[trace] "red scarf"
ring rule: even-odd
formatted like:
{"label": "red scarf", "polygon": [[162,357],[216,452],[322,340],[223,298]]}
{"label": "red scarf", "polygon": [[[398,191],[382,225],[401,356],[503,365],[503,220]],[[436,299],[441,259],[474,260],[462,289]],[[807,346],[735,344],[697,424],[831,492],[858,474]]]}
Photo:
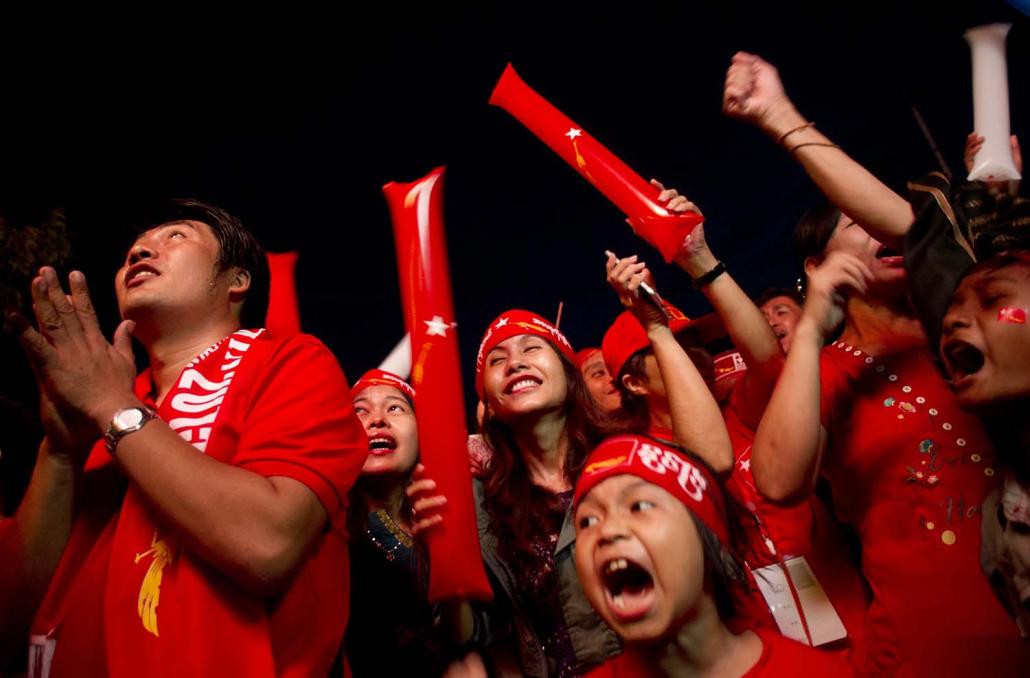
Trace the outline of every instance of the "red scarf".
{"label": "red scarf", "polygon": [[[109,675],[181,676],[185,667],[203,668],[204,675],[275,676],[275,667],[271,649],[265,601],[244,591],[205,563],[180,548],[177,538],[158,522],[142,493],[130,482],[121,507],[106,524],[77,515],[68,546],[33,625],[30,676],[47,676],[55,649],[60,650],[60,630],[70,598],[83,595],[81,588],[90,584],[76,580],[83,562],[97,561],[101,543],[111,542],[102,592],[102,621]],[[240,330],[200,354],[187,365],[157,411],[160,417],[201,453],[228,463],[233,453],[230,445],[219,445],[218,413],[229,392],[238,397],[251,387],[246,371],[237,379],[243,357],[251,356],[250,364],[260,365],[263,361],[253,357],[271,345],[267,342],[254,342],[264,331]],[[87,473],[113,463],[102,444],[97,444],[86,465]],[[153,385],[147,370],[136,379],[136,394],[147,401]],[[56,667],[66,667],[74,657],[59,658]]]}

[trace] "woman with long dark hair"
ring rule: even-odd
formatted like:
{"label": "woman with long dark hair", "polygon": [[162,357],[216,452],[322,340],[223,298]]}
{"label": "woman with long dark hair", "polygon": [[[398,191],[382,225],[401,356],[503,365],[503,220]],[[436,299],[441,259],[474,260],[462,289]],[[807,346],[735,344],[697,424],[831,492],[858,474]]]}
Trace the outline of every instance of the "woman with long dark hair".
{"label": "woman with long dark hair", "polygon": [[419,443],[414,408],[415,389],[397,375],[381,370],[369,370],[352,387],[354,409],[368,436],[368,455],[357,482],[350,494],[348,525],[352,577],[350,621],[346,632],[344,649],[352,674],[357,677],[387,675],[440,675],[454,654],[449,629],[443,626],[444,608],[427,602],[426,591],[427,578],[425,553],[412,535],[411,509],[404,491],[419,457]]}
{"label": "woman with long dark hair", "polygon": [[[497,599],[491,626],[494,635],[491,654],[496,662],[502,650],[505,625],[517,651],[514,659],[518,671],[529,676],[578,676],[620,651],[620,642],[586,601],[576,575],[573,553],[575,534],[570,512],[572,491],[588,451],[612,431],[592,400],[574,361],[573,349],[563,334],[548,321],[528,311],[511,310],[498,317],[486,331],[477,358],[476,387],[487,407],[481,431],[494,452],[490,464],[476,487],[481,546]],[[442,496],[423,496],[413,503],[417,514],[416,532],[431,527],[444,517],[427,513],[446,503]],[[411,495],[430,495],[436,485],[428,477],[412,483]],[[716,419],[698,425],[722,426]]]}

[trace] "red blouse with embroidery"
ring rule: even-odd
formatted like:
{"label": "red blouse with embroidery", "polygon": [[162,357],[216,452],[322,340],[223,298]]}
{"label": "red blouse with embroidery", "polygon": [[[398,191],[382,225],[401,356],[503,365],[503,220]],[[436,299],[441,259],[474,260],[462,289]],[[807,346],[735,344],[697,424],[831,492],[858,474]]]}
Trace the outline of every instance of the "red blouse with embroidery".
{"label": "red blouse with embroidery", "polygon": [[995,459],[978,419],[959,410],[955,398],[935,368],[927,349],[905,349],[877,358],[841,341],[825,348],[821,357],[822,421],[830,437],[822,468],[830,483],[838,515],[858,529],[862,544],[862,570],[875,596],[867,618],[866,641],[871,662],[889,671],[908,663],[920,676],[931,666],[954,668],[959,658],[976,658],[984,666],[997,666],[1009,648],[1014,656],[1027,650],[1009,643],[1017,636],[1016,628],[994,597],[979,567],[980,503],[996,483]]}

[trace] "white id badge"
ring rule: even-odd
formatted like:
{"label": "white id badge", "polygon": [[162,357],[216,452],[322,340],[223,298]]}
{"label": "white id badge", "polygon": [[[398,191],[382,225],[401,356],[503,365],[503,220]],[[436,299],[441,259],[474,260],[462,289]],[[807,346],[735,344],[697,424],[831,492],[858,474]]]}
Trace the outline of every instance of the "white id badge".
{"label": "white id badge", "polygon": [[51,666],[56,646],[56,639],[53,630],[48,634],[30,635],[29,652],[29,662],[27,678],[49,678]]}
{"label": "white id badge", "polygon": [[[806,620],[813,645],[818,646],[847,637],[847,631],[828,597],[804,557],[799,556],[784,561],[797,592],[799,601]],[[783,569],[778,563],[753,570],[756,582],[782,634],[801,643],[808,644],[802,621]]]}

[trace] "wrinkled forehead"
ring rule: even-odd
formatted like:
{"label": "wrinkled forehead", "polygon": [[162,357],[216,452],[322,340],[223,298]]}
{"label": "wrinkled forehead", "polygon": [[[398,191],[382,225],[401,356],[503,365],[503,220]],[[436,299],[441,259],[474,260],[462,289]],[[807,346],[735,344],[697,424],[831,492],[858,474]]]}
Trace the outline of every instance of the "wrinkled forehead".
{"label": "wrinkled forehead", "polygon": [[136,233],[133,244],[154,236],[170,228],[188,228],[206,236],[215,238],[215,234],[212,228],[207,224],[201,221],[186,219],[177,219],[150,226],[145,226]]}
{"label": "wrinkled forehead", "polygon": [[762,305],[761,310],[767,312],[774,311],[780,306],[792,311],[800,311],[801,307],[793,298],[784,295],[774,297]]}
{"label": "wrinkled forehead", "polygon": [[645,487],[652,488],[666,492],[663,488],[638,475],[628,472],[624,473],[617,473],[601,480],[584,494],[578,505],[593,504],[607,505],[633,491]]}
{"label": "wrinkled forehead", "polygon": [[[667,501],[670,506],[683,507],[685,515],[689,515],[690,511],[681,499],[677,497],[662,486],[634,473],[628,471],[624,473],[617,473],[601,480],[584,495],[576,506],[577,512],[581,506],[593,507],[610,508],[617,505],[622,501],[640,496],[655,500]],[[668,519],[673,515],[675,511],[665,517]]]}

